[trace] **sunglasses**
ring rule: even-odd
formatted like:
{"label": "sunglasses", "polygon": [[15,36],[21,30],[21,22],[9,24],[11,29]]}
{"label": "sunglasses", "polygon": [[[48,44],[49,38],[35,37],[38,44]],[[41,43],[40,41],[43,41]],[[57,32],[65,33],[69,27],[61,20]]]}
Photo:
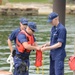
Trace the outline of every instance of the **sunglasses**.
{"label": "sunglasses", "polygon": [[22,25],[26,25],[28,24],[24,24]]}
{"label": "sunglasses", "polygon": [[33,33],[34,31],[35,33],[35,31],[31,29]]}

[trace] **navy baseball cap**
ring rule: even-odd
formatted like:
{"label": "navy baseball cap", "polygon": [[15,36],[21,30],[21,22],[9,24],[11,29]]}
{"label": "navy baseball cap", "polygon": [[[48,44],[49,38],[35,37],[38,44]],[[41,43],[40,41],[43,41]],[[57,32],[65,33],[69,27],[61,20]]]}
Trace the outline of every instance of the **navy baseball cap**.
{"label": "navy baseball cap", "polygon": [[35,22],[28,22],[28,24],[29,28],[35,32],[37,31],[37,27]]}
{"label": "navy baseball cap", "polygon": [[28,25],[28,20],[25,18],[21,18],[20,21],[23,25]]}
{"label": "navy baseball cap", "polygon": [[51,22],[54,18],[58,17],[58,14],[54,12],[52,12],[52,13],[48,15],[48,21],[46,22]]}

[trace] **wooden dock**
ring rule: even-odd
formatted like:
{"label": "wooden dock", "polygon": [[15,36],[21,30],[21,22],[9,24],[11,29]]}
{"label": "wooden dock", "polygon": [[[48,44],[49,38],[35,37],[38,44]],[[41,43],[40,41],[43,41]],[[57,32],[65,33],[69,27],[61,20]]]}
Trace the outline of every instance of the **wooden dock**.
{"label": "wooden dock", "polygon": [[38,15],[38,9],[34,8],[29,8],[31,7],[27,8],[15,8],[9,7],[11,8],[5,7],[1,7],[0,10],[0,15]]}
{"label": "wooden dock", "polygon": [[8,3],[5,5],[1,5],[0,8],[0,15],[38,15],[38,8],[34,6],[30,6],[23,4],[14,4]]}
{"label": "wooden dock", "polygon": [[[0,5],[0,15],[10,15],[8,16],[17,15],[46,15],[50,14],[53,10],[53,8],[52,4],[45,4],[39,3],[41,4],[35,3],[7,3],[4,5]],[[66,14],[75,14],[75,5],[69,6],[71,5],[66,5]]]}
{"label": "wooden dock", "polygon": [[44,4],[32,3],[7,3],[4,5],[0,5],[0,15],[41,15],[48,14],[52,11],[52,7],[48,4]]}

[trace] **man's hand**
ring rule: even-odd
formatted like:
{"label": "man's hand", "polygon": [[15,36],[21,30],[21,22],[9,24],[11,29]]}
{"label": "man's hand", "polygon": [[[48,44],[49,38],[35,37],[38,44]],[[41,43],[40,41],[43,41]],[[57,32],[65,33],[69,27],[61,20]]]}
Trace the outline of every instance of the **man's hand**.
{"label": "man's hand", "polygon": [[46,47],[44,47],[40,49],[42,50],[40,51],[45,51],[46,49]]}
{"label": "man's hand", "polygon": [[41,50],[41,46],[36,46],[36,50]]}
{"label": "man's hand", "polygon": [[40,49],[42,50],[40,51],[51,50],[51,46],[47,46]]}
{"label": "man's hand", "polygon": [[46,43],[43,45],[41,46],[44,47],[50,46],[50,42]]}

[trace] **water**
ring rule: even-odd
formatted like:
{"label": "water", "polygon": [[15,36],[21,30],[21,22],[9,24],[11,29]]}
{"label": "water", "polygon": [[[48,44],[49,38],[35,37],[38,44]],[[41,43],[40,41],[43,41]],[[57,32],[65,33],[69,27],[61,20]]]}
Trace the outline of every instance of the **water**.
{"label": "water", "polygon": [[[35,21],[37,24],[38,30],[39,31],[35,33],[35,36],[37,40],[38,45],[40,45],[44,44],[44,43],[49,41],[50,35],[50,33],[51,25],[50,25],[46,22],[47,20],[47,16],[0,16],[0,70],[9,70],[9,65],[6,61],[10,53],[9,46],[8,48],[7,41],[8,37],[11,32],[19,26],[19,21],[21,17],[25,17],[28,18],[29,21]],[[74,54],[74,46],[75,30],[75,26],[74,28],[75,24],[75,15],[66,15],[66,25],[65,23],[67,30],[67,43],[66,48],[67,56],[65,60],[65,75],[73,75],[71,70],[69,69],[68,62],[69,57]],[[31,64],[30,69],[30,75],[49,75],[49,51],[47,51],[43,52],[43,60],[44,58],[43,63],[43,67],[40,67],[39,72],[39,74],[36,74],[37,70],[36,72],[36,67],[34,66],[35,58],[35,51],[33,51],[30,56],[30,66]],[[14,47],[14,44],[13,45]],[[45,74],[42,74],[43,73]]]}

